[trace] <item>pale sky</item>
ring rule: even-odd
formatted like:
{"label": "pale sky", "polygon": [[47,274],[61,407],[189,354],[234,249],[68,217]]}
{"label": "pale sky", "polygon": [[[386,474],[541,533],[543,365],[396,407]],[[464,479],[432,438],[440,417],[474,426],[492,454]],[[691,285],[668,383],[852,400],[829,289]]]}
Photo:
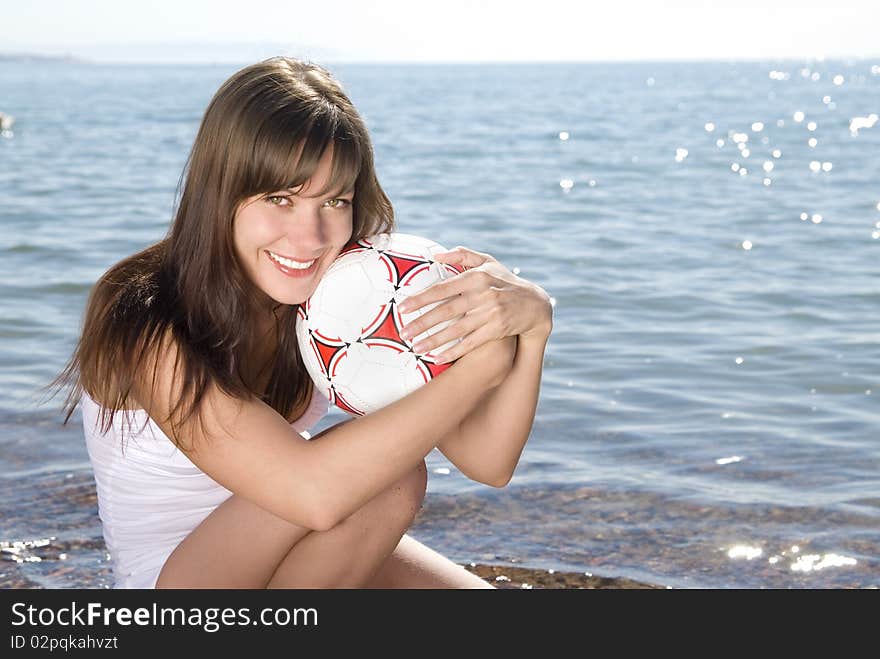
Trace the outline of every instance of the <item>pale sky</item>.
{"label": "pale sky", "polygon": [[0,53],[67,54],[102,61],[246,62],[278,53],[329,62],[384,61],[418,62],[501,61],[584,61],[880,57],[880,0],[667,0],[604,0],[597,2],[550,0],[445,0],[439,3],[416,0],[317,0],[313,2],[267,0],[0,0]]}

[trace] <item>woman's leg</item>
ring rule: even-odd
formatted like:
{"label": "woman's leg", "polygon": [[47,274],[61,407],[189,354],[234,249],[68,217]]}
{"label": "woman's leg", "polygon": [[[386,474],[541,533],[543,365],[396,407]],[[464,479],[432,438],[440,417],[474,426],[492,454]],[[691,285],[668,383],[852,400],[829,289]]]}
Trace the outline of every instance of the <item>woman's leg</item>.
{"label": "woman's leg", "polygon": [[427,471],[423,461],[417,469],[342,522],[325,532],[313,532],[294,545],[278,567],[266,588],[361,588],[372,578],[393,551],[421,508],[427,484]]}
{"label": "woman's leg", "polygon": [[408,535],[404,535],[395,549],[376,574],[367,584],[367,588],[406,589],[495,589],[492,585]]}
{"label": "woman's leg", "polygon": [[[426,469],[423,461],[412,472],[365,504],[362,508],[332,529],[320,533],[289,522],[236,495],[232,495],[187,536],[167,559],[157,582],[156,588],[250,588],[348,585],[371,576],[392,551],[420,508],[426,485]],[[294,548],[307,541],[301,552],[292,553]]]}

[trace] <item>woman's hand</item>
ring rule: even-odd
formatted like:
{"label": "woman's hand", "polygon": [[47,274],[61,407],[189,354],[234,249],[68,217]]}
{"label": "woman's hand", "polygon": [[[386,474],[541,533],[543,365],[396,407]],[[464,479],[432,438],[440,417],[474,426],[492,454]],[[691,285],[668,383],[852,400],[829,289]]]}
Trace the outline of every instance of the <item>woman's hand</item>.
{"label": "woman's hand", "polygon": [[521,340],[534,340],[546,341],[552,329],[552,307],[549,296],[542,288],[515,275],[490,255],[476,252],[460,246],[451,251],[434,255],[436,261],[463,267],[465,271],[449,279],[431,286],[404,301],[400,306],[401,313],[410,313],[426,305],[441,302],[436,307],[405,326],[402,332],[406,340],[416,337],[442,322],[461,317],[442,330],[416,343],[413,347],[416,353],[425,353],[450,341],[461,338],[460,342],[445,350],[438,361],[451,362],[474,349],[490,341],[518,335]]}

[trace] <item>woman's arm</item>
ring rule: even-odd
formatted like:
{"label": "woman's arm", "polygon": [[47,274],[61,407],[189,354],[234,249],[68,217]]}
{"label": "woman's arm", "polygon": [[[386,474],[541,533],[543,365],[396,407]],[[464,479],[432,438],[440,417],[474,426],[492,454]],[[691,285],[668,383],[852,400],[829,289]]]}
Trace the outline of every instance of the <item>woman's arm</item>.
{"label": "woman's arm", "polygon": [[516,337],[518,341],[514,367],[502,384],[488,393],[451,433],[438,443],[438,447],[468,478],[497,487],[505,486],[512,476],[530,432],[538,400],[545,348],[552,329],[552,303],[548,294],[538,286],[516,276],[489,255],[458,247],[453,251],[433,256],[437,260],[462,266],[466,271],[431,287],[407,300],[401,309],[407,313],[424,305],[440,302],[431,310],[407,325],[404,331],[408,337],[418,336],[440,322],[454,321],[444,329],[414,344],[415,352],[426,352],[459,337],[460,342],[444,351],[443,357],[453,360],[490,341],[503,337]]}
{"label": "woman's arm", "polygon": [[539,396],[544,353],[547,338],[535,337],[519,337],[513,369],[501,384],[487,393],[478,404],[450,434],[440,440],[437,447],[467,478],[495,487],[504,487],[511,479],[531,430]]}
{"label": "woman's arm", "polygon": [[170,438],[183,440],[182,450],[199,468],[228,489],[287,520],[318,531],[332,528],[413,468],[473,409],[482,392],[499,385],[511,368],[516,346],[512,339],[492,342],[472,353],[417,390],[381,410],[327,430],[319,443],[304,441],[277,412],[258,400],[244,401],[227,396],[216,387],[209,388],[202,403],[202,417],[171,425],[168,418],[172,403],[181,393],[174,376],[176,349],[169,338],[150,362],[156,364],[155,377],[152,368],[142,368],[135,384],[135,398]]}

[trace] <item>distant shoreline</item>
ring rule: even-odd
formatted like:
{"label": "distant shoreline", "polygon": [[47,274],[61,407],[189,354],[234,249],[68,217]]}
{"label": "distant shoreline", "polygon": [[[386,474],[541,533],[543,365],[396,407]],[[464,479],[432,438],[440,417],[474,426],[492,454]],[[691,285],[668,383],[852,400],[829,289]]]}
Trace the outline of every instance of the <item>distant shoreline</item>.
{"label": "distant shoreline", "polygon": [[71,55],[48,55],[21,53],[0,53],[0,62],[32,62],[36,61],[41,62],[85,62],[90,61]]}
{"label": "distant shoreline", "polygon": [[[307,58],[334,66],[505,66],[590,65],[650,66],[655,65],[708,65],[721,63],[734,64],[767,64],[796,66],[817,61],[821,63],[840,62],[870,62],[880,59],[880,52],[870,55],[827,57],[815,57],[811,56],[710,58],[694,59],[662,59],[652,60],[630,59],[560,60],[447,60],[387,60],[377,59],[353,60],[319,56]],[[135,66],[242,66],[262,58],[247,57],[226,59],[220,58],[211,59],[167,58],[151,59],[142,57],[127,59],[85,57],[68,53],[62,55],[0,52],[0,63],[58,63]]]}

